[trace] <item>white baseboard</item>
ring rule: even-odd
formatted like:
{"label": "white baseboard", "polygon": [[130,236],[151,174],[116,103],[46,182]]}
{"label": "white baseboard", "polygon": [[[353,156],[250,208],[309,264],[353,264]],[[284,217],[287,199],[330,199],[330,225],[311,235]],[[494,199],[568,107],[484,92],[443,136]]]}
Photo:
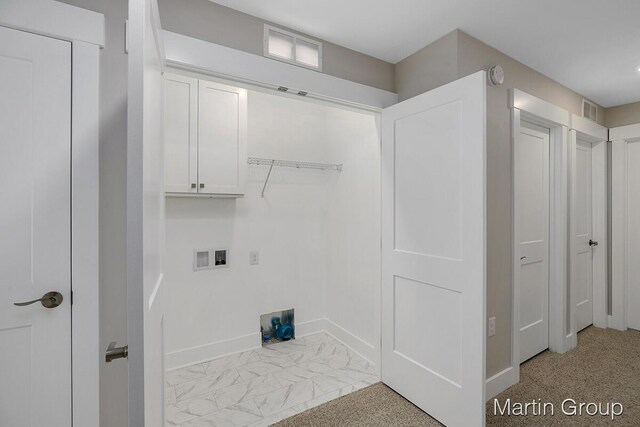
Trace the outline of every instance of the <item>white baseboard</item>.
{"label": "white baseboard", "polygon": [[322,318],[304,322],[295,322],[295,334],[296,338],[301,338],[305,336],[315,334],[326,330],[326,318]]}
{"label": "white baseboard", "polygon": [[571,333],[566,335],[565,340],[565,341],[562,353],[565,353],[577,347],[577,334]]}
{"label": "white baseboard", "polygon": [[627,328],[623,321],[619,317],[615,317],[611,315],[608,315],[607,326],[609,328],[622,331],[626,331],[628,329]]}
{"label": "white baseboard", "polygon": [[[261,347],[261,338],[259,333],[247,335],[172,352],[166,354],[165,359],[166,370],[171,370],[219,358],[232,354]],[[325,332],[332,336],[351,350],[371,363],[376,360],[374,347],[337,324],[325,318],[302,322],[296,322],[295,327],[296,338],[300,338],[318,333]]]}
{"label": "white baseboard", "polygon": [[488,401],[513,385],[517,383],[515,372],[513,367],[509,367],[504,370],[489,378],[486,382],[486,400]]}
{"label": "white baseboard", "polygon": [[178,351],[167,353],[165,357],[165,366],[167,370],[175,369],[210,360],[240,352],[258,348],[261,346],[261,340],[260,333],[258,332],[252,334],[215,342]]}
{"label": "white baseboard", "polygon": [[341,342],[351,350],[371,363],[375,365],[375,347],[366,342],[337,324],[328,319],[324,319],[326,327],[325,326],[325,331]]}

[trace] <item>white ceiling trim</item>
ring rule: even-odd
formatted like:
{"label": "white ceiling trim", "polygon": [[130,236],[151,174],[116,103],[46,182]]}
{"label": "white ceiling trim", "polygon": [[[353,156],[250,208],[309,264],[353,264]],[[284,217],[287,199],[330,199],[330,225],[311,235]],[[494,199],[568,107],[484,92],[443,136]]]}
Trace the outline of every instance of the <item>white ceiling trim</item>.
{"label": "white ceiling trim", "polygon": [[170,32],[165,30],[163,34],[167,64],[174,67],[263,86],[267,85],[274,89],[280,86],[287,87],[292,94],[301,91],[307,92],[309,97],[314,97],[360,108],[379,110],[397,103],[397,94],[293,65],[212,43]]}

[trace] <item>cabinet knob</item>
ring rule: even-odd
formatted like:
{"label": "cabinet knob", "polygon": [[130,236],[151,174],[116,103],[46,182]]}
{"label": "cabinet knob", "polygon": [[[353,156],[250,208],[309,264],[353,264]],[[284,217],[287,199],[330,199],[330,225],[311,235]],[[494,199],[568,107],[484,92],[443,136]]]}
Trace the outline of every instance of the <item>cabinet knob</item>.
{"label": "cabinet knob", "polygon": [[191,183],[191,188],[194,189],[196,188],[196,183]]}
{"label": "cabinet knob", "polygon": [[205,187],[204,183],[200,183],[200,187],[201,189]]}

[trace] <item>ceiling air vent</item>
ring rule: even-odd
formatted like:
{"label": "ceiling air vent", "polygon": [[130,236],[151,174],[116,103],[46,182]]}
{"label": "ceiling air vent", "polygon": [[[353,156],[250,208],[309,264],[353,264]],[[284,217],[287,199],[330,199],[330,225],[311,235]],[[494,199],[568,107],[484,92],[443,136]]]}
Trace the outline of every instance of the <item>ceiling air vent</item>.
{"label": "ceiling air vent", "polygon": [[597,106],[593,103],[584,99],[583,100],[583,117],[593,121],[597,123]]}

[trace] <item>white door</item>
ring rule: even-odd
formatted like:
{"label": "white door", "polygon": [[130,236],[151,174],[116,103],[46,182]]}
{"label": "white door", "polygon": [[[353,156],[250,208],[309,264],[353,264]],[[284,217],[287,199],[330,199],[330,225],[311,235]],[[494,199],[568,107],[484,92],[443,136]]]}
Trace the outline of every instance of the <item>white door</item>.
{"label": "white door", "polygon": [[522,122],[517,140],[517,195],[518,215],[517,222],[519,242],[520,276],[520,363],[549,348],[548,318],[549,267],[549,130],[526,122]]}
{"label": "white door", "polygon": [[164,97],[165,161],[165,191],[181,193],[197,193],[197,157],[198,153],[197,142],[198,135],[197,131],[198,119],[197,115],[198,107],[198,80],[180,75],[165,74],[164,89]]}
{"label": "white door", "polygon": [[485,302],[486,285],[485,206],[485,72],[479,72],[385,109],[382,117],[382,380],[396,391],[447,426],[483,426],[485,418]]}
{"label": "white door", "polygon": [[198,192],[233,195],[240,195],[244,193],[247,162],[246,146],[247,130],[247,90],[226,85],[200,80],[199,84],[198,135]]}
{"label": "white door", "polygon": [[640,166],[640,123],[610,129],[609,134],[611,141],[611,263],[611,315],[608,326],[621,330],[629,328],[640,330]]}
{"label": "white door", "polygon": [[576,315],[576,331],[580,331],[593,323],[593,250],[590,244],[592,237],[592,148],[591,143],[578,140],[576,145],[575,176],[575,222],[575,267],[574,274],[576,274],[575,287]]}
{"label": "white door", "polygon": [[164,307],[163,266],[164,233],[163,138],[163,80],[161,72],[163,65],[161,34],[156,0],[129,1],[130,35],[128,65],[127,196],[127,273],[128,303],[127,316],[129,355],[129,426],[134,427],[155,427],[164,425],[164,370],[163,325]]}
{"label": "white door", "polygon": [[640,139],[627,143],[627,150],[626,154],[627,160],[626,170],[627,174],[626,203],[626,233],[627,245],[626,249],[627,269],[626,275],[627,281],[627,316],[628,321],[627,326],[633,329],[640,330]]}
{"label": "white door", "polygon": [[[0,426],[23,427],[71,427],[71,314],[70,247],[71,65],[71,45],[67,42],[6,28],[0,27],[0,321]],[[60,306],[47,308],[38,302],[22,307],[13,304],[38,299],[51,291],[61,293],[62,299]]]}

